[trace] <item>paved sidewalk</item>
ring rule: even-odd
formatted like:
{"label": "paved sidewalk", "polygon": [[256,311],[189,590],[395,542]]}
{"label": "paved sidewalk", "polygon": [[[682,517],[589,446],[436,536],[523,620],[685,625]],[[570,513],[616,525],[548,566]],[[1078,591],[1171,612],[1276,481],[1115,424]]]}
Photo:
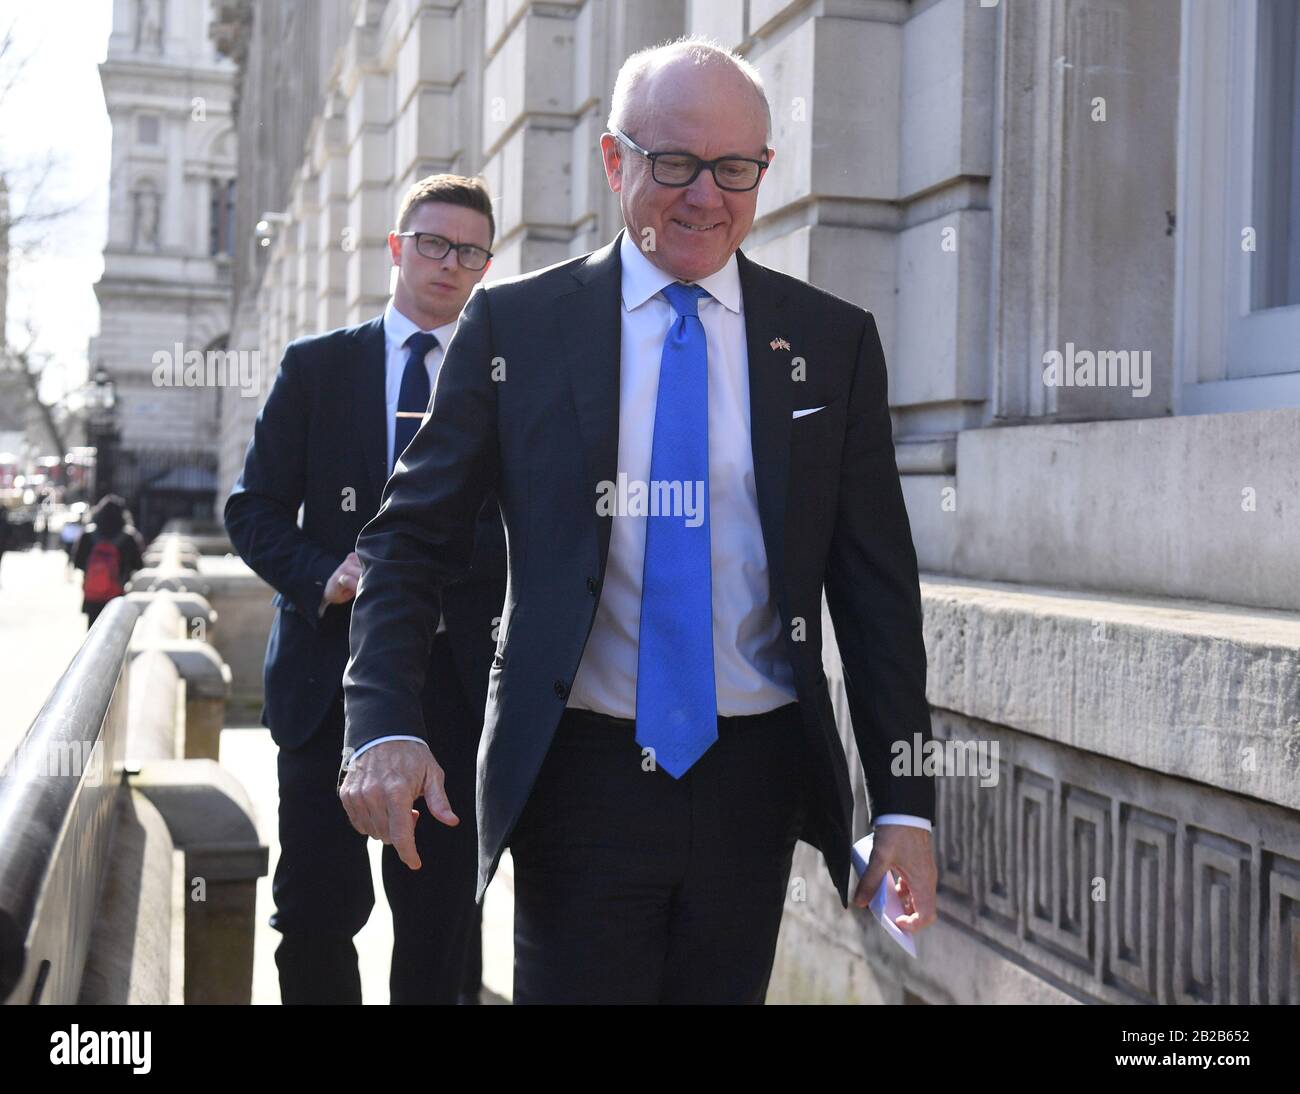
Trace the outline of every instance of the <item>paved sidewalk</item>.
{"label": "paved sidewalk", "polygon": [[0,697],[0,762],[7,758],[19,742],[86,637],[86,618],[81,612],[81,577],[69,568],[65,552],[32,550],[5,552],[0,562]]}
{"label": "paved sidewalk", "polygon": [[[6,552],[0,562],[0,758],[2,764],[26,731],[83,642],[88,628],[81,607],[80,577],[68,570],[65,553],[34,550]],[[259,833],[270,849],[270,870],[273,874],[278,855],[277,830],[276,747],[264,727],[228,728],[222,733],[221,760],[245,786],[254,805]],[[488,895],[483,919],[485,1002],[507,1002],[511,992],[513,951],[512,878],[507,854]],[[362,976],[363,999],[368,1003],[387,1004],[392,925],[379,871],[381,845],[372,840],[370,848],[376,903],[371,918],[356,940]],[[259,880],[253,990],[253,1003],[279,1004],[279,990],[273,952],[280,936],[267,923],[272,910],[270,874]]]}
{"label": "paved sidewalk", "polygon": [[[253,1004],[279,1004],[280,998],[274,951],[281,936],[267,923],[273,909],[271,882],[278,857],[277,823],[276,747],[264,727],[237,727],[223,730],[220,761],[243,783],[253,803],[259,835],[270,849],[268,875],[258,881],[253,993]],[[507,853],[486,897],[483,930],[485,1003],[508,1003],[512,987],[513,951],[513,894],[510,861]],[[389,997],[388,980],[392,941],[392,921],[383,888],[380,866],[381,843],[369,842],[375,903],[370,919],[355,939],[361,971],[363,1001],[367,1004],[387,1004]]]}

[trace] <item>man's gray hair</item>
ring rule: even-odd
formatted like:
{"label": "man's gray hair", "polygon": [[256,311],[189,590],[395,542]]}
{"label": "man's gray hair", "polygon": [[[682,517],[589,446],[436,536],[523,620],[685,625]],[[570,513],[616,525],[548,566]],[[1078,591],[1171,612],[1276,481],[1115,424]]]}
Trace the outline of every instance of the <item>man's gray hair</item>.
{"label": "man's gray hair", "polygon": [[728,64],[747,78],[762,105],[765,119],[765,144],[770,146],[772,139],[771,110],[758,69],[743,57],[729,50],[711,38],[699,35],[690,35],[634,52],[622,64],[614,84],[607,126],[628,133],[634,113],[636,91],[646,77],[666,62],[687,56],[697,65],[720,63]]}

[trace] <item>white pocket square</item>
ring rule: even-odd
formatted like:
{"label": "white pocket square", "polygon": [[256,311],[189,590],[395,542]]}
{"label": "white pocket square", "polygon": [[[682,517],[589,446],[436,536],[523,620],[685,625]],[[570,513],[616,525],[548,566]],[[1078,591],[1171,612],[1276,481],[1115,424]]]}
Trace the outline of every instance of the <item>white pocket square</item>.
{"label": "white pocket square", "polygon": [[797,419],[817,412],[826,408],[824,404],[823,406],[797,410],[793,411],[792,419]]}

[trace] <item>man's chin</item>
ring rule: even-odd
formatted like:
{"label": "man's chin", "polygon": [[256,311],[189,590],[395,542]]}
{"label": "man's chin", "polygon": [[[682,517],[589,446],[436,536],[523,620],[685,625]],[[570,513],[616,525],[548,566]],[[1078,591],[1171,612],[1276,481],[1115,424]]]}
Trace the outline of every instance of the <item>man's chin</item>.
{"label": "man's chin", "polygon": [[450,322],[452,318],[457,317],[462,309],[465,301],[461,301],[444,293],[436,292],[422,299],[426,314],[433,315],[451,315],[445,322]]}
{"label": "man's chin", "polygon": [[694,282],[706,277],[725,266],[727,256],[715,245],[708,248],[707,254],[704,250],[686,252],[676,249],[671,253],[665,255],[664,268],[676,278],[683,281]]}

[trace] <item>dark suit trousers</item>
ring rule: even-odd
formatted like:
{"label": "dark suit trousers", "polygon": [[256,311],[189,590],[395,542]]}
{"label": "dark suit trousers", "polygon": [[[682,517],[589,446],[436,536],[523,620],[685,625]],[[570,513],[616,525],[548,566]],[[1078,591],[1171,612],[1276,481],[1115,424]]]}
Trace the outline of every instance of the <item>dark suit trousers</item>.
{"label": "dark suit trousers", "polygon": [[633,722],[573,709],[566,710],[511,841],[515,892],[514,1001],[520,1003],[762,1003],[770,976],[794,848],[802,824],[808,767],[796,703],[763,715],[719,719],[719,738],[680,780],[658,770],[646,771]]}
{"label": "dark suit trousers", "polygon": [[[302,749],[280,750],[278,761],[280,856],[272,882],[276,910],[270,922],[283,936],[276,953],[283,1003],[361,1003],[360,976],[352,937],[368,921],[374,902],[366,838],[352,828],[336,792],[344,735],[342,690],[320,727]],[[455,1003],[460,989],[468,937],[475,920],[474,892],[476,881],[475,765],[481,718],[472,714],[456,673],[445,633],[434,637],[428,685],[436,697],[436,718],[425,704],[430,747],[446,773],[446,793],[462,823],[452,829],[432,819],[421,799],[415,837],[423,868],[416,872],[403,865],[391,845],[382,850],[382,877],[393,917],[394,944],[390,976],[392,1003]]]}

